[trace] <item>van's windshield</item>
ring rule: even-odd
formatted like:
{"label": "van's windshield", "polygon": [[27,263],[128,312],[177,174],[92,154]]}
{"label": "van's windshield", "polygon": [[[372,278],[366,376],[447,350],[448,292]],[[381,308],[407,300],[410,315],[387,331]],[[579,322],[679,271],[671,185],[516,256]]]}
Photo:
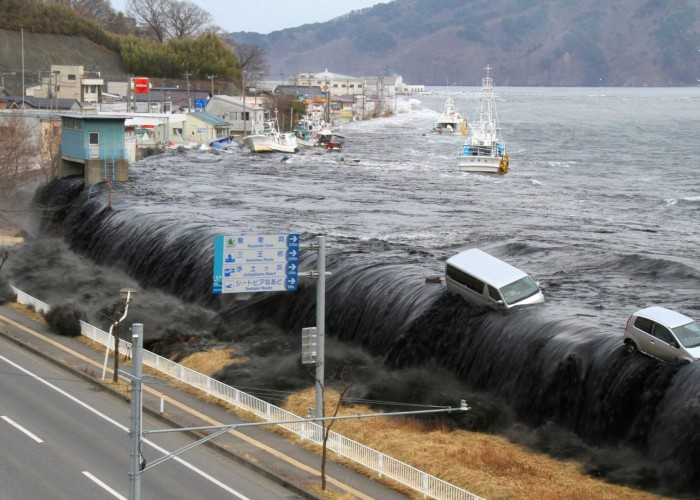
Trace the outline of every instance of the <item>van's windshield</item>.
{"label": "van's windshield", "polygon": [[691,348],[700,346],[700,326],[694,322],[671,329],[682,345],[687,348]]}
{"label": "van's windshield", "polygon": [[526,276],[506,286],[505,286],[500,289],[505,302],[509,305],[515,304],[539,292],[540,291],[538,287],[531,277]]}

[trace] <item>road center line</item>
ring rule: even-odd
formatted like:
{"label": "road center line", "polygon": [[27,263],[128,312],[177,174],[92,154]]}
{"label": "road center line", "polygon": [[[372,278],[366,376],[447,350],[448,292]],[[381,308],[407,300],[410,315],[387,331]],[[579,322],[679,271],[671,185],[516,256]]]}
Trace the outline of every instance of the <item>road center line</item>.
{"label": "road center line", "polygon": [[116,498],[122,500],[127,500],[127,499],[93,475],[87,471],[82,471],[82,475],[83,474],[91,480],[111,494]]}
{"label": "road center line", "polygon": [[[120,423],[72,395],[63,390],[30,371],[8,359],[0,355],[0,359],[28,375],[37,381],[45,385],[96,415],[112,424],[118,428],[128,432],[128,428]],[[242,500],[249,500],[245,496],[227,485],[188,462],[176,456],[173,459],[202,477]],[[143,438],[142,442],[145,443],[164,454],[169,454],[169,451],[149,440]]]}
{"label": "road center line", "polygon": [[2,416],[1,418],[10,424],[38,443],[43,443],[43,440],[38,437],[8,417],[6,416]]}

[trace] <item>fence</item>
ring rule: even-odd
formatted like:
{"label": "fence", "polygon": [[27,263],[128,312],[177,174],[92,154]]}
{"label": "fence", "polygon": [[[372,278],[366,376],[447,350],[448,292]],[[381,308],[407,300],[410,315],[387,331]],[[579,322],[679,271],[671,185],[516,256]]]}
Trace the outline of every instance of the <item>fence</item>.
{"label": "fence", "polygon": [[[389,478],[421,493],[426,498],[453,500],[476,500],[481,498],[467,491],[357,442],[330,431],[326,448],[345,458],[360,464],[376,472],[379,478]],[[170,376],[179,381],[196,388],[210,395],[270,422],[299,419],[299,416],[264,401],[149,351],[143,350],[143,364]],[[322,446],[323,427],[312,422],[277,424],[308,441]],[[110,334],[81,320],[81,334],[95,342],[106,346],[110,344]],[[18,302],[32,306],[35,310],[44,314],[50,310],[50,306],[13,287]],[[131,352],[131,343],[120,338],[120,352]]]}

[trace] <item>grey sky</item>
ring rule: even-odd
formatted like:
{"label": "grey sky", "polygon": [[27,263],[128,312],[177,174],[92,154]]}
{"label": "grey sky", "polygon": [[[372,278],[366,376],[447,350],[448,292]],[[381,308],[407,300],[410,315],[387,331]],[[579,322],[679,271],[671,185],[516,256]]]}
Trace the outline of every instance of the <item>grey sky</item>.
{"label": "grey sky", "polygon": [[[387,3],[392,0],[196,0],[192,2],[210,13],[219,27],[225,32],[249,31],[266,34],[270,32],[317,22],[324,22],[352,11],[372,6],[381,3]],[[127,0],[111,0],[112,8],[124,12]]]}

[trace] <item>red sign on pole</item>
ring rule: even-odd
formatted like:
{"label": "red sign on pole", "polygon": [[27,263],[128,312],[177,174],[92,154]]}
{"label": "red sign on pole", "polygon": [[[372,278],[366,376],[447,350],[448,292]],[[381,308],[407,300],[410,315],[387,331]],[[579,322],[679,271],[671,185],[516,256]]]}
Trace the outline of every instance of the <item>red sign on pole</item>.
{"label": "red sign on pole", "polygon": [[145,94],[149,92],[149,82],[148,78],[134,78],[134,92],[137,94]]}

